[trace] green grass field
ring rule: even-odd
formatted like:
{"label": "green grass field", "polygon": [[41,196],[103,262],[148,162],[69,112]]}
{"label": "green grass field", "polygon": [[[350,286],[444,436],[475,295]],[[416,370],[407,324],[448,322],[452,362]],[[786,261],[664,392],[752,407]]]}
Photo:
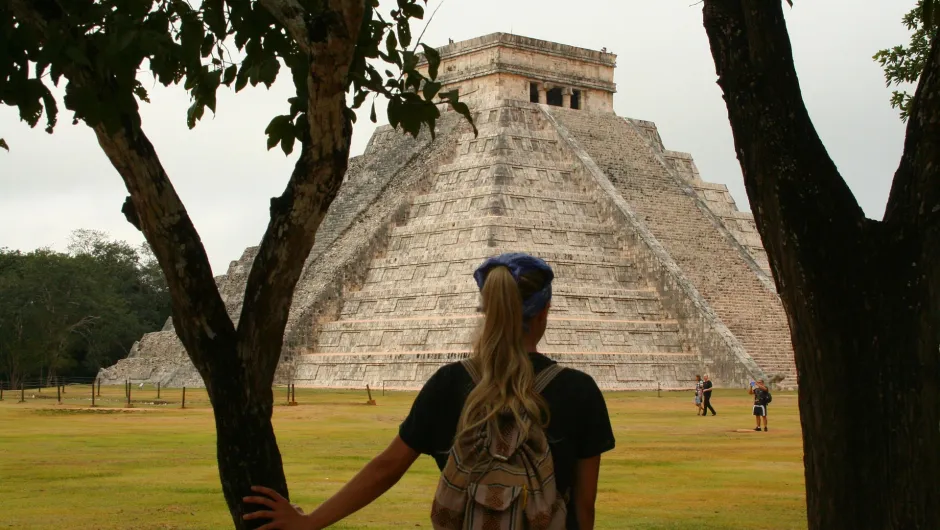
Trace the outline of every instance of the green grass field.
{"label": "green grass field", "polygon": [[[134,408],[124,409],[122,387],[103,388],[98,408],[90,411],[90,387],[69,386],[61,405],[56,402],[56,389],[27,390],[26,403],[18,403],[21,394],[5,392],[0,407],[0,528],[139,529],[202,529],[231,527],[215,467],[213,421],[204,390],[187,390],[187,409],[180,410],[180,389],[163,389],[161,397],[166,403],[155,402],[155,388],[133,389]],[[691,393],[606,393],[618,447],[603,456],[598,504],[598,529],[785,529],[806,527],[800,430],[795,394],[775,392],[768,433],[736,432],[753,426],[749,397],[744,390],[715,390],[717,417],[696,417]],[[294,501],[309,509],[333,493],[393,437],[415,394],[399,392],[375,396],[379,406],[365,406],[365,392],[332,392],[297,389],[298,407],[277,406],[274,421]],[[377,502],[336,527],[346,529],[429,528],[428,513],[438,474],[431,458],[422,457],[398,486]],[[282,403],[286,397],[283,390],[276,397]]]}

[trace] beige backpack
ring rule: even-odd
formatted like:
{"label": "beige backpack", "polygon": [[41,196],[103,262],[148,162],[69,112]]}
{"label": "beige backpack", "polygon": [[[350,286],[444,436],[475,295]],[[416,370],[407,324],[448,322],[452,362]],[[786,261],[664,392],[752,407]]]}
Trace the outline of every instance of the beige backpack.
{"label": "beige backpack", "polygon": [[[564,530],[567,516],[566,499],[557,492],[552,455],[543,429],[536,423],[530,423],[528,439],[521,439],[521,427],[509,416],[505,421],[503,437],[490,440],[485,426],[464,433],[455,440],[439,482],[432,507],[431,518],[433,529],[440,530]],[[556,363],[538,373],[535,383],[535,391],[540,394],[563,369]],[[475,367],[468,359],[463,364],[476,385],[481,380]]]}

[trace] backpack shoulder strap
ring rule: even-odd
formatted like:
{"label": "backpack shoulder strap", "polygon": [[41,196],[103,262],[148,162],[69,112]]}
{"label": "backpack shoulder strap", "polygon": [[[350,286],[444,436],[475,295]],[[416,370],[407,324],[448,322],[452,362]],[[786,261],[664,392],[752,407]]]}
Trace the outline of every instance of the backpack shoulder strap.
{"label": "backpack shoulder strap", "polygon": [[472,359],[468,358],[469,359],[462,359],[461,363],[470,376],[475,386],[480,383],[481,377],[475,366]]}
{"label": "backpack shoulder strap", "polygon": [[537,375],[534,385],[535,392],[541,394],[552,380],[564,370],[564,367],[559,364],[555,363],[544,369]]}

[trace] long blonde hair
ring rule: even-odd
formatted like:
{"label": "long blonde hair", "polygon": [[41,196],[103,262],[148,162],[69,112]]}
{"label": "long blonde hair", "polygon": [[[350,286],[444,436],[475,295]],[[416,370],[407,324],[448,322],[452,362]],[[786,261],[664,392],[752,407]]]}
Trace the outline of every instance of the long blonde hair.
{"label": "long blonde hair", "polygon": [[542,279],[539,273],[523,275],[518,286],[507,266],[498,266],[490,270],[481,291],[484,319],[473,342],[472,358],[481,377],[480,381],[467,397],[458,425],[458,435],[485,425],[490,436],[502,436],[498,421],[502,415],[511,414],[516,422],[523,428],[523,439],[528,436],[528,422],[523,421],[524,417],[544,425],[548,420],[548,408],[543,398],[534,391],[535,376],[533,367],[523,343],[524,334],[523,321],[523,291],[535,291],[542,288],[538,284]]}

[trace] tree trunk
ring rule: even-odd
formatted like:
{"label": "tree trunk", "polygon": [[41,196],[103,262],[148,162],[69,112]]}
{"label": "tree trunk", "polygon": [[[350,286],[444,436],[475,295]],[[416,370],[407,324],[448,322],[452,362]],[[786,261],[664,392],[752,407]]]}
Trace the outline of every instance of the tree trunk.
{"label": "tree trunk", "polygon": [[[245,504],[241,499],[250,493],[250,486],[262,484],[275,489],[289,499],[288,488],[282,465],[282,461],[271,421],[273,410],[273,393],[270,385],[257,386],[257,382],[246,380],[247,372],[238,362],[213,367],[211,380],[204,377],[213,410],[217,436],[216,444],[219,472],[223,493],[236,529],[256,528],[264,522],[246,522],[241,517],[246,513],[264,508]],[[219,358],[238,358],[238,347],[233,341],[219,346],[219,351],[204,352]]]}
{"label": "tree trunk", "polygon": [[[940,529],[940,440],[938,336],[940,329],[940,297],[936,202],[923,202],[938,195],[937,127],[909,128],[904,160],[894,183],[904,182],[903,193],[893,191],[888,211],[901,212],[880,222],[866,219],[818,137],[802,101],[780,1],[752,0],[705,0],[704,19],[725,100],[748,195],[790,324],[798,374],[800,414],[803,431],[808,520],[810,529],[903,528]],[[932,118],[912,116],[912,123],[937,123],[940,113],[939,84],[921,85],[917,97],[932,106]]]}

